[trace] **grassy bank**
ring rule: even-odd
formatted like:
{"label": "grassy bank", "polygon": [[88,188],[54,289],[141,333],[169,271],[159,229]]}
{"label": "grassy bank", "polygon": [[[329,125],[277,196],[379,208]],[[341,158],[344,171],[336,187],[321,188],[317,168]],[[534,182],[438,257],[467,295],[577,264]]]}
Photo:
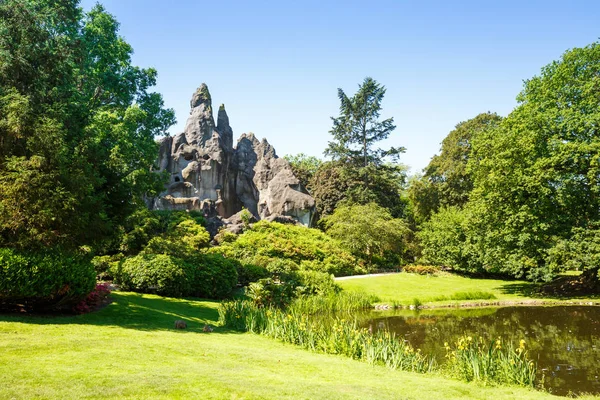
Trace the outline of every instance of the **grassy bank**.
{"label": "grassy bank", "polygon": [[[549,394],[511,387],[485,387],[442,378],[390,370],[382,366],[372,366],[340,356],[316,354],[257,335],[236,333],[220,328],[211,333],[202,332],[203,324],[215,324],[218,318],[216,302],[168,299],[155,296],[124,293],[115,293],[113,303],[99,312],[82,316],[53,318],[41,317],[0,316],[0,398],[78,398],[131,398],[278,399],[317,398],[332,399],[468,399],[537,399],[550,398]],[[175,319],[185,319],[188,323],[188,330],[173,330]]]}
{"label": "grassy bank", "polygon": [[449,304],[482,303],[486,304],[500,302],[558,302],[571,300],[600,302],[600,298],[551,297],[537,295],[538,285],[524,281],[510,281],[491,279],[480,279],[465,277],[448,273],[442,273],[438,275],[421,275],[409,273],[394,274],[368,277],[360,277],[337,281],[344,290],[363,292],[367,294],[377,296],[382,303],[406,305],[416,303],[442,305]]}

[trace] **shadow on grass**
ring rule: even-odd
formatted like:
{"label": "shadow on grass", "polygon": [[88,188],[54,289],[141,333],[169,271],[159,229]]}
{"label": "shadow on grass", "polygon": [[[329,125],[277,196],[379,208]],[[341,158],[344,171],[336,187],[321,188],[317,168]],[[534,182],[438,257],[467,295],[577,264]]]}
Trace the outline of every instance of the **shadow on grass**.
{"label": "shadow on grass", "polygon": [[[70,324],[85,325],[110,326],[147,331],[157,331],[164,330],[184,333],[189,331],[203,333],[204,326],[209,325],[214,329],[213,333],[237,333],[234,331],[215,326],[218,320],[218,301],[211,300],[167,298],[153,295],[144,295],[136,293],[114,292],[111,295],[112,302],[100,310],[88,314],[71,316],[33,315],[20,315],[16,314],[0,315],[0,322],[14,322],[30,324],[57,325],[66,325]],[[173,328],[176,320],[184,320],[187,324],[187,329],[183,330]]]}
{"label": "shadow on grass", "polygon": [[519,282],[520,283],[507,283],[500,286],[499,289],[503,294],[508,294],[535,298],[540,297],[548,297],[544,296],[540,293],[540,284]]}
{"label": "shadow on grass", "polygon": [[596,291],[591,291],[581,285],[573,285],[569,286],[568,282],[571,280],[567,277],[562,277],[554,281],[546,284],[536,283],[526,283],[522,282],[516,283],[507,283],[498,287],[502,293],[516,295],[533,298],[540,298],[561,300],[582,299],[596,299],[600,298],[600,294]]}

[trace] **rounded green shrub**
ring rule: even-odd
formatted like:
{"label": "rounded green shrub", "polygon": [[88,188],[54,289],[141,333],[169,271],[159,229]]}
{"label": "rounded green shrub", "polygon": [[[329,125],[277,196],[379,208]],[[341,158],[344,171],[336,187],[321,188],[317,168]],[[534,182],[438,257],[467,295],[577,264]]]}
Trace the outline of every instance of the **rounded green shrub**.
{"label": "rounded green shrub", "polygon": [[348,251],[344,249],[339,241],[333,239],[317,229],[312,229],[301,226],[287,225],[275,222],[259,221],[232,242],[222,242],[221,245],[210,249],[209,252],[216,253],[238,260],[251,260],[253,264],[267,268],[272,261],[279,259],[289,260],[299,265],[308,262],[303,269],[313,269],[339,276],[364,273],[365,269],[357,259]]}
{"label": "rounded green shrub", "polygon": [[223,298],[230,295],[237,282],[237,263],[222,256],[210,254],[198,254],[181,258],[165,254],[147,254],[143,253],[137,256],[126,259],[115,274],[115,280],[124,290],[128,290],[146,293],[154,293],[165,296],[176,297],[190,296],[208,298]]}
{"label": "rounded green shrub", "polygon": [[140,255],[126,259],[120,267],[115,277],[115,282],[121,285],[124,290],[129,290],[175,297],[188,295],[192,292],[191,277],[193,274],[191,267],[178,258],[163,254],[140,254]]}
{"label": "rounded green shrub", "polygon": [[83,298],[94,289],[96,281],[96,275],[94,267],[88,259],[78,254],[56,251],[40,253],[22,252],[7,248],[0,248],[0,308],[12,309],[17,305],[26,309],[57,309],[69,307]]}
{"label": "rounded green shrub", "polygon": [[249,283],[258,281],[269,276],[269,271],[264,267],[257,265],[251,262],[242,261],[238,263],[238,283],[243,286],[247,286]]}
{"label": "rounded green shrub", "polygon": [[297,295],[328,295],[338,293],[341,289],[341,287],[335,283],[333,275],[324,272],[305,270],[297,271],[298,280],[300,285],[296,289]]}
{"label": "rounded green shrub", "polygon": [[238,276],[237,272],[239,265],[237,261],[229,259],[217,254],[200,254],[187,260],[193,273],[191,281],[192,287],[191,295],[198,297],[222,299],[229,296],[236,285],[238,280]]}

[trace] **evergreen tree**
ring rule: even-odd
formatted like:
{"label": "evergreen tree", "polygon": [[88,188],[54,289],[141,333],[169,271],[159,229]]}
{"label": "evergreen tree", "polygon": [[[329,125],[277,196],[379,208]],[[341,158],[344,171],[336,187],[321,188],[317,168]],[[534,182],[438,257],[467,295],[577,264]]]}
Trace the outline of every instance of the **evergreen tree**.
{"label": "evergreen tree", "polygon": [[325,155],[333,159],[351,163],[357,166],[366,167],[370,164],[380,165],[386,156],[398,157],[400,153],[404,152],[405,148],[393,148],[386,150],[374,148],[375,144],[387,138],[396,127],[392,118],[380,121],[381,104],[386,91],[385,87],[377,83],[373,78],[367,77],[359,87],[358,92],[352,97],[348,97],[342,89],[338,89],[338,97],[340,101],[340,116],[336,118],[332,117],[333,127],[330,132],[334,140],[329,143],[328,147],[325,151]]}

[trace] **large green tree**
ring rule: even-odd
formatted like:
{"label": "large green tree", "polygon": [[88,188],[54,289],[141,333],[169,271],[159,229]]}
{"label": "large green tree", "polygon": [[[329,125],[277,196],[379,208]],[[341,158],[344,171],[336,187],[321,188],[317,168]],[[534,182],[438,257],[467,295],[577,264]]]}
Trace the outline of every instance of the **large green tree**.
{"label": "large green tree", "polygon": [[423,171],[423,175],[419,178],[412,181],[409,190],[409,196],[417,222],[427,220],[432,213],[444,206],[456,206],[461,207],[468,201],[469,195],[473,187],[473,180],[471,174],[466,168],[471,154],[471,144],[474,138],[483,131],[495,128],[503,119],[495,113],[486,112],[480,114],[469,120],[461,122],[446,137],[442,143],[440,154],[433,157],[428,165]]}
{"label": "large green tree", "polygon": [[[474,140],[469,165],[474,181],[474,187],[469,205],[475,232],[484,267],[534,279],[550,279],[562,265],[552,261],[558,259],[557,251],[575,238],[584,238],[581,230],[595,229],[600,218],[600,66],[600,43],[594,43],[588,46],[567,51],[560,59],[543,68],[540,75],[525,82],[524,89],[518,97],[519,105],[496,129],[486,131]],[[591,271],[590,276],[596,275],[599,267],[595,262],[597,255],[580,258],[591,262],[583,267]],[[596,238],[584,237],[591,245],[580,247],[592,252],[597,251]]]}
{"label": "large green tree", "polygon": [[337,89],[340,102],[340,117],[332,118],[333,126],[330,132],[333,137],[325,151],[325,155],[331,157],[333,161],[324,165],[315,173],[310,185],[317,201],[317,207],[323,215],[331,214],[340,202],[347,204],[366,204],[374,202],[390,210],[395,217],[403,216],[406,201],[400,196],[406,183],[406,167],[397,163],[399,155],[404,152],[404,148],[391,148],[386,150],[376,147],[379,142],[389,137],[396,127],[392,118],[380,120],[380,113],[386,88],[367,76],[354,96],[348,97],[342,89]]}
{"label": "large green tree", "polygon": [[163,133],[174,121],[174,111],[165,109],[160,95],[149,91],[156,81],[156,70],[131,66],[132,48],[118,34],[118,22],[99,5],[85,15],[78,6],[78,0],[0,0],[0,246],[41,247],[52,245],[73,246],[89,243],[96,243],[110,236],[121,222],[140,202],[144,193],[158,189],[161,179],[149,171],[157,153],[155,135]]}

